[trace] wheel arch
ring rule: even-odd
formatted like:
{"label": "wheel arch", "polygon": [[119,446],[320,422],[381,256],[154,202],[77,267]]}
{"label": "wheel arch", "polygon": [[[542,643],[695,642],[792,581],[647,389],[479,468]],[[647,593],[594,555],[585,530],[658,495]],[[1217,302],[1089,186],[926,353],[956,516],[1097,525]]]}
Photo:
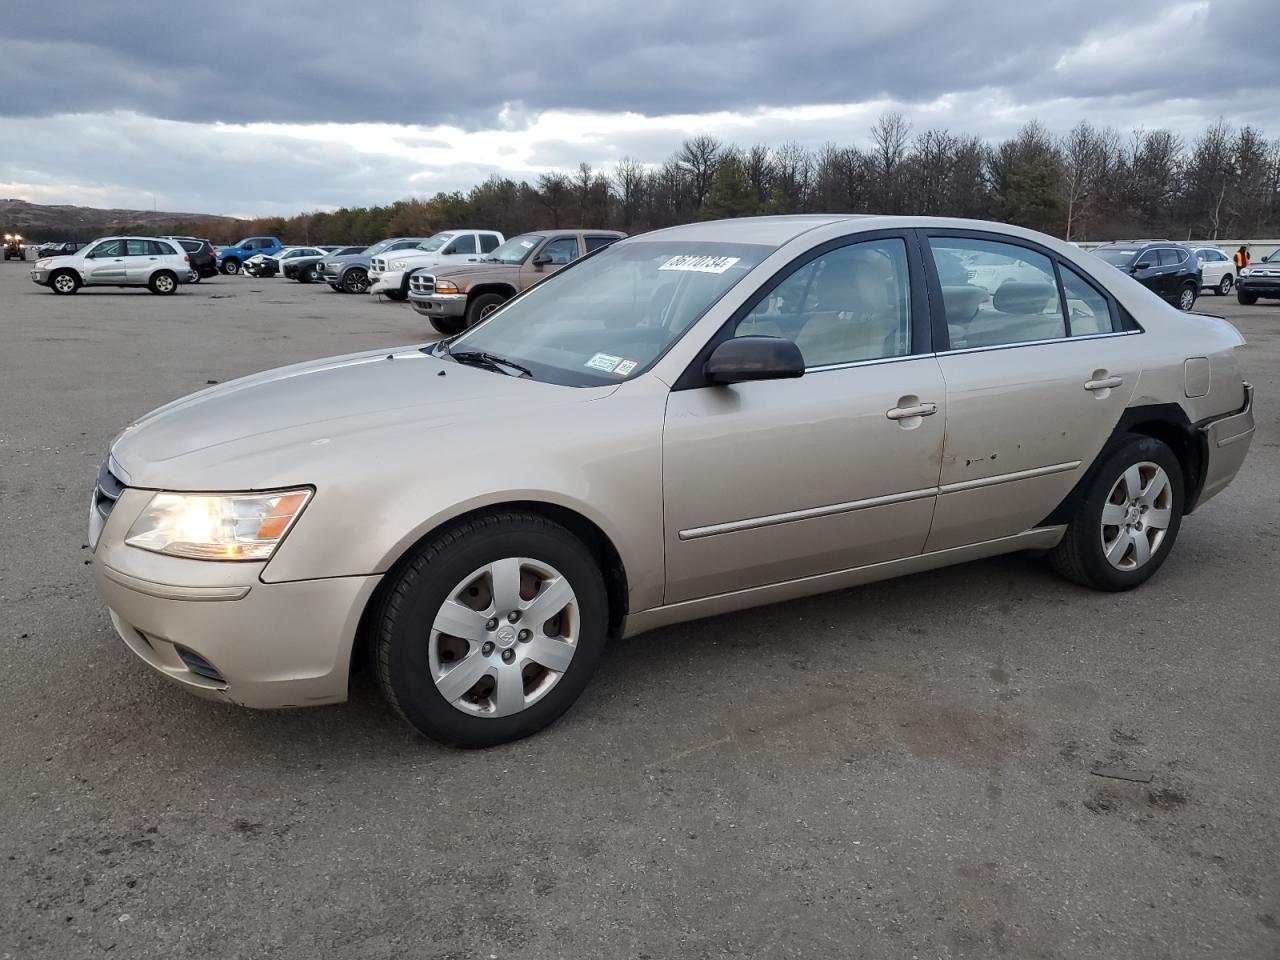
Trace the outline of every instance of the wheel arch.
{"label": "wheel arch", "polygon": [[1182,468],[1185,498],[1183,514],[1188,515],[1195,509],[1203,484],[1206,455],[1203,436],[1178,403],[1140,405],[1126,409],[1092,463],[1066,496],[1042,522],[1042,526],[1066,524],[1077,502],[1093,481],[1097,468],[1120,440],[1127,436],[1138,435],[1160,440],[1170,447]]}
{"label": "wheel arch", "polygon": [[518,293],[512,285],[502,282],[486,282],[467,289],[468,304],[476,297],[484,294],[495,293],[503,295],[509,299]]}
{"label": "wheel arch", "polygon": [[397,574],[413,557],[423,545],[451,526],[485,515],[513,511],[534,513],[558,524],[573,533],[596,557],[605,581],[609,609],[608,634],[612,639],[620,636],[629,609],[629,585],[624,564],[612,539],[596,522],[572,507],[543,500],[512,499],[487,504],[462,511],[441,519],[400,551],[388,566],[378,586],[370,596],[362,612],[351,654],[349,669],[353,674],[371,662],[372,643],[376,633],[376,622],[386,595],[392,588]]}

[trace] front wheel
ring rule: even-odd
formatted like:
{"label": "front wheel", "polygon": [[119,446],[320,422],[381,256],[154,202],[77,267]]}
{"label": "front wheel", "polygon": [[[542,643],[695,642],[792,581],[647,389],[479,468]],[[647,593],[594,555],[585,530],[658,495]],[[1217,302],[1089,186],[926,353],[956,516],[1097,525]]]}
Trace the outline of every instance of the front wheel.
{"label": "front wheel", "polygon": [[388,299],[399,302],[406,301],[408,296],[407,291],[399,289],[390,289],[383,291]]}
{"label": "front wheel", "polygon": [[1184,507],[1184,487],[1182,467],[1172,450],[1160,440],[1137,435],[1126,438],[1107,453],[1076,503],[1066,535],[1050,554],[1051,563],[1060,574],[1078,583],[1107,591],[1129,590],[1148,580],[1165,561],[1177,537]]}
{"label": "front wheel", "polygon": [[1240,305],[1253,305],[1257,303],[1258,298],[1256,294],[1246,292],[1237,288],[1237,300]]}
{"label": "front wheel", "polygon": [[471,298],[466,308],[465,318],[467,326],[473,326],[480,322],[504,303],[509,298],[497,293],[484,293]]}
{"label": "front wheel", "polygon": [[56,294],[65,295],[74,294],[79,288],[81,284],[79,277],[73,272],[69,270],[64,270],[54,274],[49,281],[50,286]]}
{"label": "front wheel", "polygon": [[608,622],[607,597],[597,558],[571,532],[537,514],[505,511],[465,521],[434,538],[404,562],[387,583],[378,614],[375,661],[380,687],[391,706],[422,734],[444,743],[473,748],[492,746],[533,734],[554,721],[576,701],[596,668],[605,643]]}
{"label": "front wheel", "polygon": [[437,332],[445,336],[454,336],[462,332],[467,327],[464,318],[440,316],[432,316],[429,318],[432,326]]}
{"label": "front wheel", "polygon": [[358,294],[367,292],[370,285],[367,272],[360,268],[352,268],[343,276],[342,287],[347,293]]}
{"label": "front wheel", "polygon": [[299,272],[295,278],[302,283],[310,283],[319,281],[320,277],[318,268],[311,266]]}
{"label": "front wheel", "polygon": [[1192,310],[1195,304],[1197,297],[1197,290],[1195,286],[1191,284],[1187,284],[1180,290],[1177,307],[1184,312],[1188,312]]}
{"label": "front wheel", "polygon": [[224,260],[221,266],[222,273],[229,275],[234,275],[240,272],[241,266],[238,260],[231,259],[229,260]]}
{"label": "front wheel", "polygon": [[1233,288],[1234,282],[1232,275],[1226,274],[1221,279],[1216,289],[1217,296],[1227,296]]}

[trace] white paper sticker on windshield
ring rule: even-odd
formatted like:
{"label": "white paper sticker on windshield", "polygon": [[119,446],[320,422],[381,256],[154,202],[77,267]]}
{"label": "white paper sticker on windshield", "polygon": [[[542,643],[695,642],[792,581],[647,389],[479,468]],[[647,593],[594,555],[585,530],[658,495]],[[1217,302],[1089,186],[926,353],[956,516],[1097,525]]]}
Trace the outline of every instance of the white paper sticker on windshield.
{"label": "white paper sticker on windshield", "polygon": [[624,358],[616,356],[600,353],[595,353],[585,364],[586,367],[607,372],[613,372],[618,365],[623,362]]}
{"label": "white paper sticker on windshield", "polygon": [[625,359],[617,365],[616,368],[612,371],[615,375],[624,377],[628,375],[639,365],[637,361],[630,359]]}
{"label": "white paper sticker on windshield", "polygon": [[706,255],[676,255],[657,269],[666,270],[720,274],[739,262],[740,258],[736,257],[711,256]]}
{"label": "white paper sticker on windshield", "polygon": [[534,241],[526,240],[521,240],[520,243],[521,247],[526,249],[530,248],[534,246]]}

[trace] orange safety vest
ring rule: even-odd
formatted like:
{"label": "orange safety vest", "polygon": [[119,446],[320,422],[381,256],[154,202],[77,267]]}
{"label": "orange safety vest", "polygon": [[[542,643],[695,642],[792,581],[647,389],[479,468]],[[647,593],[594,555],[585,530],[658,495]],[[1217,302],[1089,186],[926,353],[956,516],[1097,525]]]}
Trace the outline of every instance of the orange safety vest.
{"label": "orange safety vest", "polygon": [[1250,265],[1250,260],[1247,253],[1243,253],[1238,250],[1234,255],[1234,262],[1237,269],[1242,269]]}

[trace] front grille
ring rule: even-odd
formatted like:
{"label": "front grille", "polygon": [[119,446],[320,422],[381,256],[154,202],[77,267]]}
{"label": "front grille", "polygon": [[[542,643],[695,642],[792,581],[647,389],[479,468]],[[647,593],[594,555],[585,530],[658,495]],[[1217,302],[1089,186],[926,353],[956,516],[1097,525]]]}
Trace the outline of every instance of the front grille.
{"label": "front grille", "polygon": [[99,470],[94,496],[94,507],[105,522],[127,485],[111,470],[111,460],[109,456]]}
{"label": "front grille", "polygon": [[372,269],[381,272],[385,272],[387,269],[387,261],[382,258],[373,258],[371,265]]}
{"label": "front grille", "polygon": [[434,275],[422,274],[413,274],[410,278],[410,286],[411,292],[422,294],[429,294],[434,293],[435,287],[435,280]]}
{"label": "front grille", "polygon": [[180,645],[174,643],[174,650],[189,670],[197,675],[219,683],[226,683],[225,679],[215,667],[199,654]]}

